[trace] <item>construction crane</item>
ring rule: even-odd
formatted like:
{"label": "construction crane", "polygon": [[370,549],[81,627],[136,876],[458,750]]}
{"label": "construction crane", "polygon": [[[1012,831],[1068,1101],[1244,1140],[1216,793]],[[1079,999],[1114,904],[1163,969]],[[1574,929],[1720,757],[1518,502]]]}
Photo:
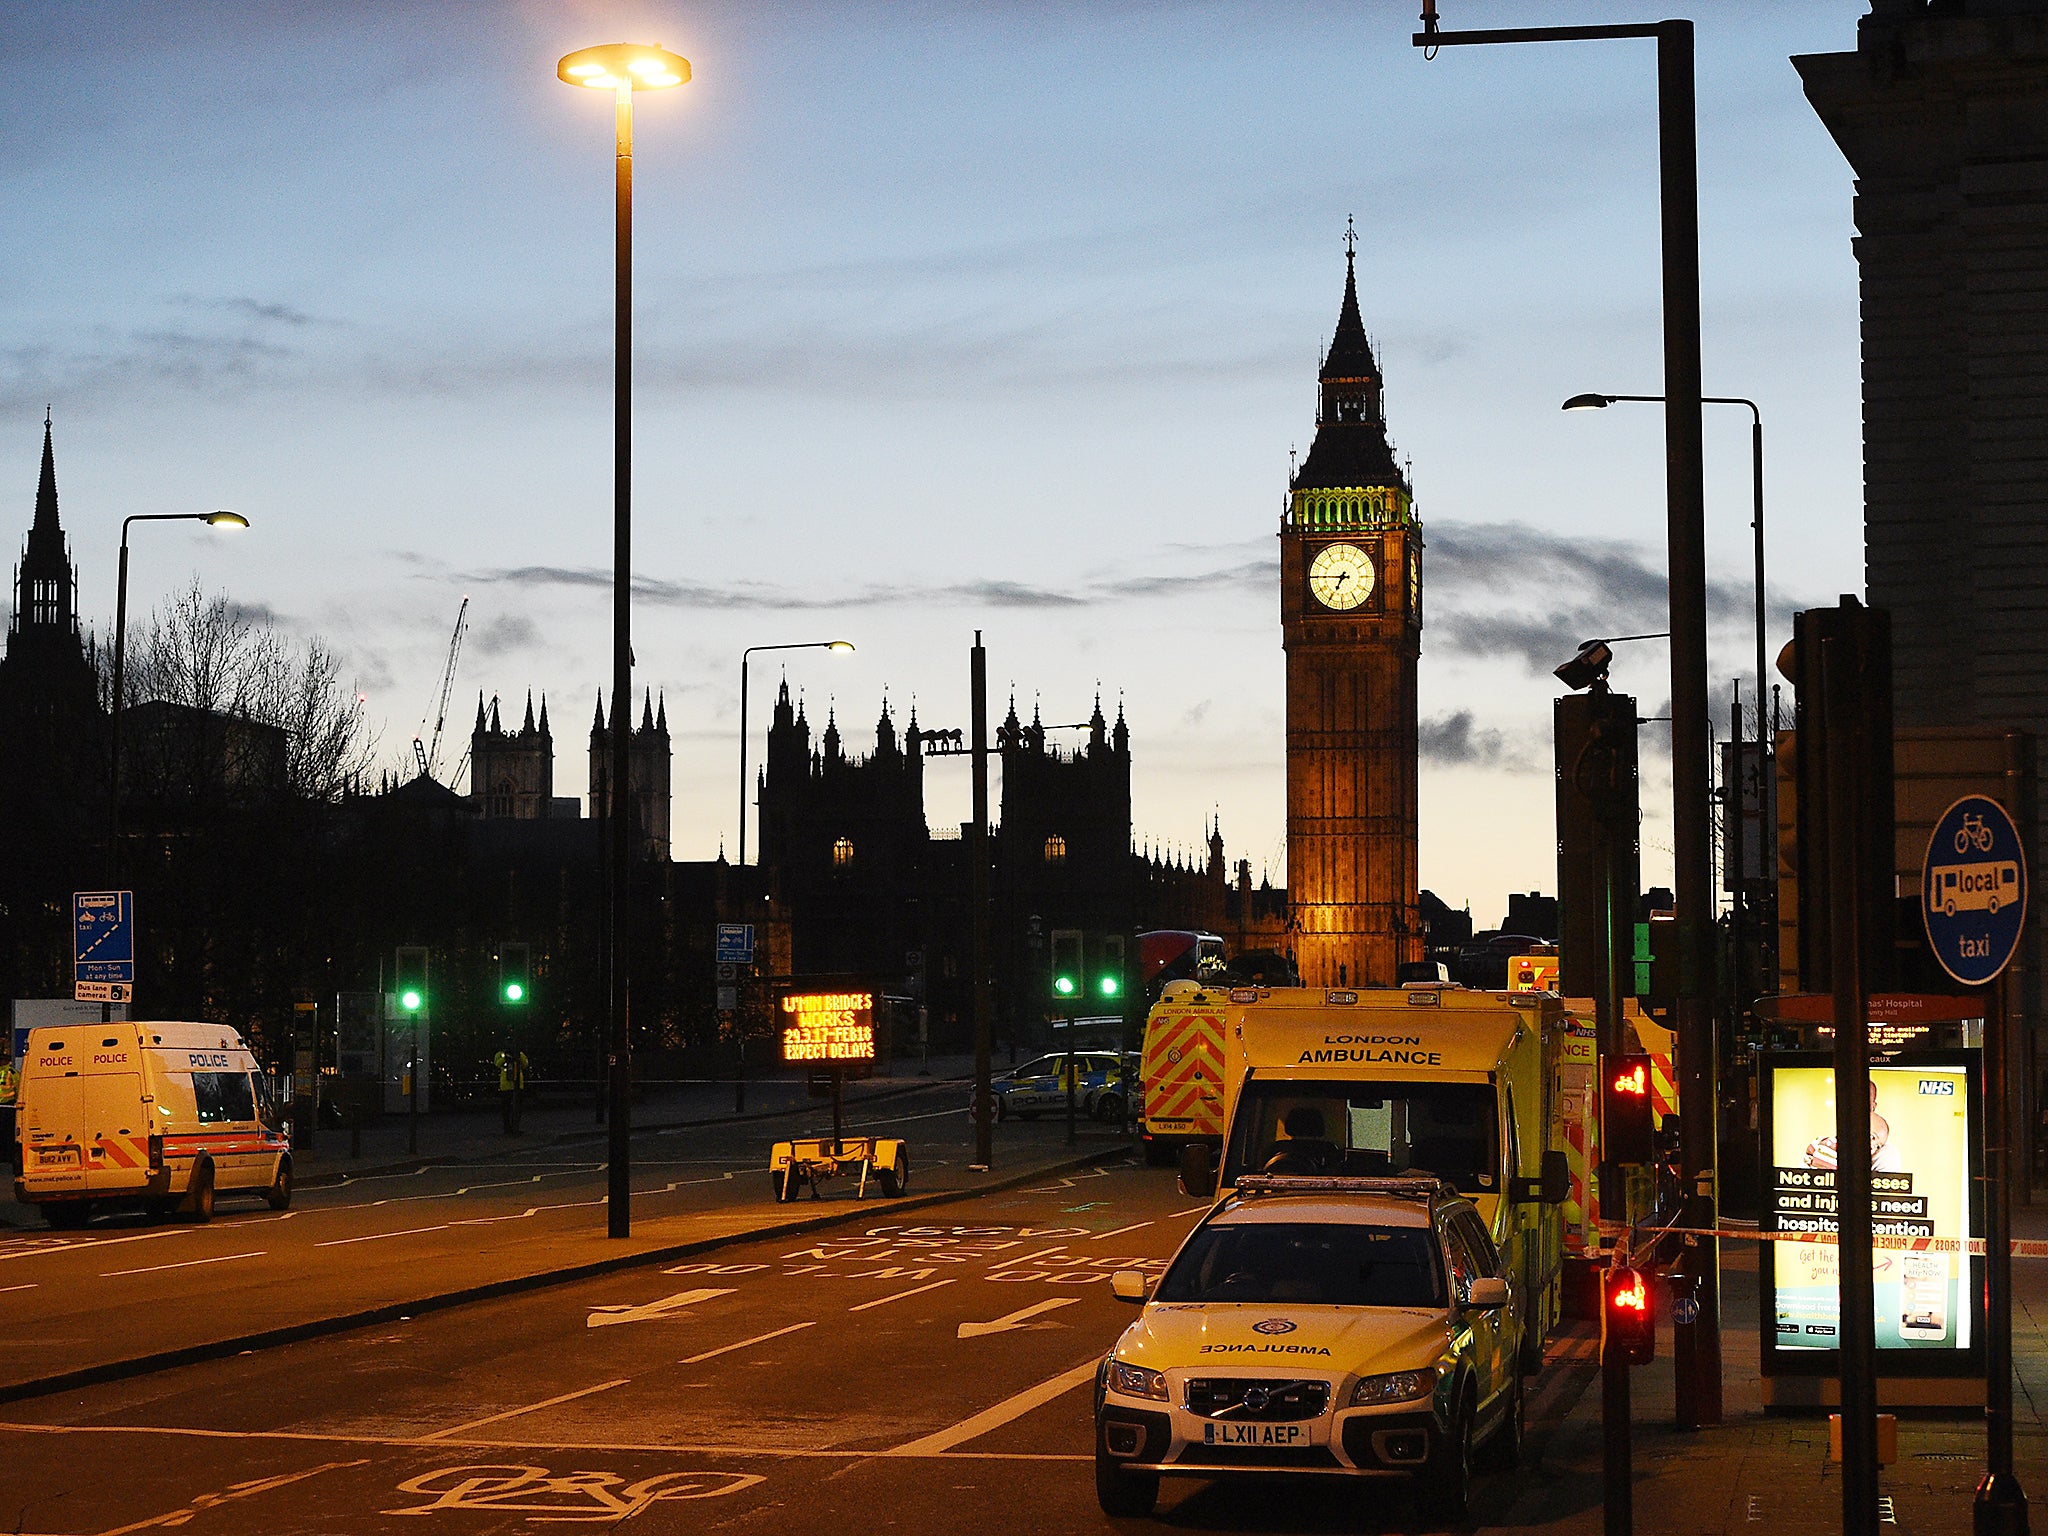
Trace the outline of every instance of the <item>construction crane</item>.
{"label": "construction crane", "polygon": [[448,706],[457,669],[460,651],[466,630],[466,617],[470,599],[466,593],[462,600],[454,626],[434,713],[434,721],[430,741],[422,747],[419,737],[415,737],[415,753],[422,777],[432,777],[439,760],[439,755]]}

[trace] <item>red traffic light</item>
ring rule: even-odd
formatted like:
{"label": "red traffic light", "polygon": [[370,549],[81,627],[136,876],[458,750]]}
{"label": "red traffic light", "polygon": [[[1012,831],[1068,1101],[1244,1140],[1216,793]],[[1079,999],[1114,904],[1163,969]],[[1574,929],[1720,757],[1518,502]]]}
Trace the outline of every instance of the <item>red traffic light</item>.
{"label": "red traffic light", "polygon": [[1655,1354],[1655,1319],[1648,1278],[1642,1271],[1632,1268],[1618,1268],[1607,1271],[1602,1280],[1603,1300],[1602,1315],[1603,1347],[1629,1366],[1648,1363]]}
{"label": "red traffic light", "polygon": [[1654,1161],[1653,1115],[1650,1057],[1642,1053],[1626,1053],[1609,1057],[1602,1078],[1602,1160],[1623,1164],[1636,1163],[1646,1164]]}

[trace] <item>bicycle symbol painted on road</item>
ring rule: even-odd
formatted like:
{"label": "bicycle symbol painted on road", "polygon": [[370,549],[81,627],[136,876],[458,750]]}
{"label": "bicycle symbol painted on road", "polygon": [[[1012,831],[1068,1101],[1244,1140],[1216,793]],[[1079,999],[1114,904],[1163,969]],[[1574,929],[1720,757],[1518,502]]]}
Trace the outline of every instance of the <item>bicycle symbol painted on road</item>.
{"label": "bicycle symbol painted on road", "polygon": [[1954,834],[1953,842],[1956,853],[1965,853],[1973,847],[1979,852],[1988,851],[1993,847],[1994,835],[1981,814],[1965,813],[1962,819],[1962,824]]}
{"label": "bicycle symbol painted on road", "polygon": [[763,1481],[760,1475],[719,1472],[681,1472],[660,1474],[629,1483],[618,1474],[590,1471],[555,1473],[540,1467],[484,1464],[446,1468],[401,1482],[397,1492],[431,1499],[427,1504],[383,1511],[388,1515],[428,1515],[452,1511],[515,1513],[531,1516],[537,1523],[615,1522],[642,1512],[655,1502],[728,1496]]}

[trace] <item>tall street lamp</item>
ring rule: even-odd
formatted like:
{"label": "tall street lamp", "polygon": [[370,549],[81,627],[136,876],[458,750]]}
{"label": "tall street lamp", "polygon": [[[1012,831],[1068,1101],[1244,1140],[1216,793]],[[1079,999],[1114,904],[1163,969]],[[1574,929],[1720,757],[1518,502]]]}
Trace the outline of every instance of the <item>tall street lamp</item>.
{"label": "tall street lamp", "polygon": [[[1761,811],[1767,800],[1762,776],[1771,760],[1764,705],[1767,625],[1764,513],[1763,431],[1759,406],[1745,397],[1702,397],[1702,404],[1724,404],[1746,408],[1752,416],[1752,479],[1754,563],[1754,635],[1756,674],[1755,707],[1756,770],[1758,774],[1759,834],[1759,869],[1769,870],[1768,831],[1762,826]],[[1733,913],[1735,953],[1739,957],[1744,939],[1743,808],[1740,802],[1739,746],[1737,782],[1729,791],[1731,798],[1725,809],[1731,831],[1727,843],[1728,861],[1733,867],[1729,888],[1735,893]],[[1758,991],[1764,990],[1768,969],[1767,956],[1775,929],[1775,900],[1773,883],[1766,877],[1761,895],[1750,904],[1756,920]],[[1562,404],[1565,411],[1603,409],[1616,402],[1666,404],[1664,395],[1586,394],[1575,395]],[[1742,988],[1739,958],[1734,975],[1735,987]]]}
{"label": "tall street lamp", "polygon": [[824,649],[836,653],[852,653],[856,648],[852,642],[840,639],[824,642],[808,642],[752,646],[743,650],[740,690],[740,786],[738,852],[738,867],[745,867],[747,860],[748,786],[748,702],[749,698],[748,665],[751,655],[761,652],[806,649]]}
{"label": "tall street lamp", "polygon": [[630,861],[630,707],[631,459],[632,112],[634,91],[676,87],[691,77],[687,60],[656,45],[610,44],[574,51],[558,61],[558,78],[571,85],[615,93],[615,360],[613,690],[608,796],[610,816],[608,1039],[607,1075],[609,1114],[607,1225],[611,1239],[630,1237],[629,1031],[627,941]]}
{"label": "tall street lamp", "polygon": [[[1636,40],[1656,43],[1667,485],[1667,556],[1671,645],[1673,832],[1679,972],[1676,1025],[1680,1043],[1681,1174],[1688,1227],[1711,1234],[1717,1227],[1715,1182],[1717,1099],[1712,970],[1713,913],[1707,676],[1696,98],[1693,23],[1680,18],[1639,24],[1441,30],[1435,0],[1423,0],[1421,29],[1410,40],[1428,59],[1445,46]],[[1681,1260],[1697,1287],[1699,1323],[1676,1343],[1678,1419],[1682,1428],[1720,1423],[1722,1415],[1718,1238],[1708,1235],[1692,1240]]]}
{"label": "tall street lamp", "polygon": [[118,852],[121,804],[122,722],[125,687],[125,628],[129,564],[129,528],[136,522],[197,521],[222,530],[247,530],[250,525],[246,518],[228,510],[205,513],[162,514],[134,514],[123,519],[120,541],[110,721],[110,773],[108,819],[109,837],[108,853],[109,877],[117,886],[120,876]]}

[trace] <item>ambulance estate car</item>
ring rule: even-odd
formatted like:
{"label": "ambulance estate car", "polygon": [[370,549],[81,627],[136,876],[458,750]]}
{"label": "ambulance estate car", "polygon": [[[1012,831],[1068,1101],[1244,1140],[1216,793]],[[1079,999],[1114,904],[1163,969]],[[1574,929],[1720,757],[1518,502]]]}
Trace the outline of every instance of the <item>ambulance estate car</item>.
{"label": "ambulance estate car", "polygon": [[1518,1354],[1524,1317],[1475,1205],[1438,1179],[1247,1176],[1191,1233],[1148,1296],[1149,1276],[1130,1270],[1112,1276],[1113,1294],[1144,1309],[1104,1359],[1097,1378],[1094,1451],[1099,1504],[1110,1515],[1150,1514],[1162,1474],[1215,1477],[1289,1475],[1418,1480],[1438,1516],[1455,1521],[1464,1515],[1476,1454],[1507,1467],[1519,1457],[1523,1406]]}
{"label": "ambulance estate car", "polygon": [[25,1049],[16,1123],[15,1196],[21,1202],[39,1205],[52,1228],[81,1225],[97,1208],[139,1204],[162,1216],[182,1209],[201,1222],[210,1219],[216,1193],[243,1192],[263,1197],[274,1210],[288,1208],[293,1184],[288,1129],[270,1106],[266,1080],[235,1029],[192,1022],[90,1022],[32,1029]]}

